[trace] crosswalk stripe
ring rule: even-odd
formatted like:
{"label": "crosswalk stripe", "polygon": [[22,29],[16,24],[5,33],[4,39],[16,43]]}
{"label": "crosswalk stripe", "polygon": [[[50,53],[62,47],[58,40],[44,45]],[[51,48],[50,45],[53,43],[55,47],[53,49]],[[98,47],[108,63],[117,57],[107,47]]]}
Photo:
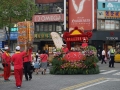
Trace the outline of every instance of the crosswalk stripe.
{"label": "crosswalk stripe", "polygon": [[120,75],[120,72],[116,73],[112,75]]}
{"label": "crosswalk stripe", "polygon": [[107,74],[112,73],[117,71],[119,70],[112,70],[105,72],[99,74]]}

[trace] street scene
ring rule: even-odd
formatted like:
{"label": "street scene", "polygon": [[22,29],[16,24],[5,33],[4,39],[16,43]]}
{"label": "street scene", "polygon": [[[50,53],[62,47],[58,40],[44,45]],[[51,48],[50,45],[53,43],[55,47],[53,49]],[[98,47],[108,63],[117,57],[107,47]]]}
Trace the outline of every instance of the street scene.
{"label": "street scene", "polygon": [[[35,75],[35,71],[33,74],[33,79],[30,81],[25,81],[25,77],[23,75],[23,81],[22,85],[21,90],[39,90],[37,89],[42,90],[119,90],[120,86],[119,84],[120,82],[120,65],[119,65],[120,63],[115,63],[115,68],[110,68],[108,67],[108,63],[106,64],[101,64],[101,62],[98,63],[98,64],[100,67],[100,72],[99,74],[91,75],[53,75],[49,74],[49,68],[48,68],[45,76],[41,74],[41,72],[40,71],[38,75]],[[3,90],[9,89],[10,90],[16,90],[16,88],[14,84],[15,82],[14,76],[12,74],[10,77],[10,81],[8,82],[4,82],[4,80],[1,76],[0,79],[0,89]],[[1,74],[3,72],[1,71],[0,71]]]}
{"label": "street scene", "polygon": [[0,0],[0,90],[14,90],[18,89],[25,90],[120,90],[120,36],[120,0],[21,0]]}

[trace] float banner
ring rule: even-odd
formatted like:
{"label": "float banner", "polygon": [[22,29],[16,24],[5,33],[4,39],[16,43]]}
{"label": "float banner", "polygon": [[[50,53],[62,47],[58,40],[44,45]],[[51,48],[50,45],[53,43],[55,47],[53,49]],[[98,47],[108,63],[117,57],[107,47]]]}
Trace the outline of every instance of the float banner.
{"label": "float banner", "polygon": [[18,45],[19,45],[24,48],[26,43],[29,42],[32,44],[34,40],[34,23],[30,21],[25,21],[23,22],[18,22],[18,37],[17,41]]}

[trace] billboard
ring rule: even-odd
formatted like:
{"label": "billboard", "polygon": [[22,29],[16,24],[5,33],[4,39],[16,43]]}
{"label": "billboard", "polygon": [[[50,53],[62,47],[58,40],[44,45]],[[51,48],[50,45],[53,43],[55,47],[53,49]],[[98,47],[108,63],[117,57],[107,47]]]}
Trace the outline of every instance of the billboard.
{"label": "billboard", "polygon": [[86,30],[92,30],[94,27],[94,18],[92,18],[94,15],[94,0],[69,0],[69,31],[72,27],[73,28],[77,26],[79,28]]}

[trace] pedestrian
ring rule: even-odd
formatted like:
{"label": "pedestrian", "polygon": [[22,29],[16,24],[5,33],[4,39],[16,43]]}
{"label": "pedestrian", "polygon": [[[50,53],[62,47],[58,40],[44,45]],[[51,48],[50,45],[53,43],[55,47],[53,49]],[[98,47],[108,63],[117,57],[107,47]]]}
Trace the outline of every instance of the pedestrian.
{"label": "pedestrian", "polygon": [[112,46],[112,48],[110,50],[110,59],[111,59],[109,63],[109,67],[114,67],[114,59],[116,51],[114,46]]}
{"label": "pedestrian", "polygon": [[101,64],[103,64],[103,61],[106,65],[105,57],[106,59],[106,53],[104,49],[102,51],[102,60]]}
{"label": "pedestrian", "polygon": [[37,54],[36,52],[36,57],[34,61],[34,65],[36,76],[38,74],[40,66],[40,55],[39,57],[40,53],[40,50],[38,50]]}
{"label": "pedestrian", "polygon": [[9,79],[11,71],[11,57],[9,53],[10,50],[8,46],[7,46],[3,49],[5,49],[5,51],[2,55],[2,64],[4,68],[4,81],[11,81]]}
{"label": "pedestrian", "polygon": [[42,74],[44,74],[45,75],[47,67],[48,59],[48,54],[45,53],[45,50],[43,50],[42,53],[41,55],[40,53],[41,65],[40,69],[42,70]]}
{"label": "pedestrian", "polygon": [[16,83],[17,88],[20,89],[22,84],[23,70],[23,61],[22,57],[26,54],[26,51],[20,52],[20,46],[18,46],[17,45],[15,54],[13,54],[12,59],[12,63],[14,66],[14,75]]}
{"label": "pedestrian", "polygon": [[69,51],[69,49],[68,49],[66,44],[63,44],[61,50],[63,54],[67,54]]}
{"label": "pedestrian", "polygon": [[100,49],[98,49],[97,54],[98,59],[101,61],[101,53]]}
{"label": "pedestrian", "polygon": [[27,53],[24,57],[23,55],[23,63],[25,76],[26,81],[33,79],[32,78],[31,66],[32,64],[32,47],[30,43],[30,47],[29,45],[27,49]]}

